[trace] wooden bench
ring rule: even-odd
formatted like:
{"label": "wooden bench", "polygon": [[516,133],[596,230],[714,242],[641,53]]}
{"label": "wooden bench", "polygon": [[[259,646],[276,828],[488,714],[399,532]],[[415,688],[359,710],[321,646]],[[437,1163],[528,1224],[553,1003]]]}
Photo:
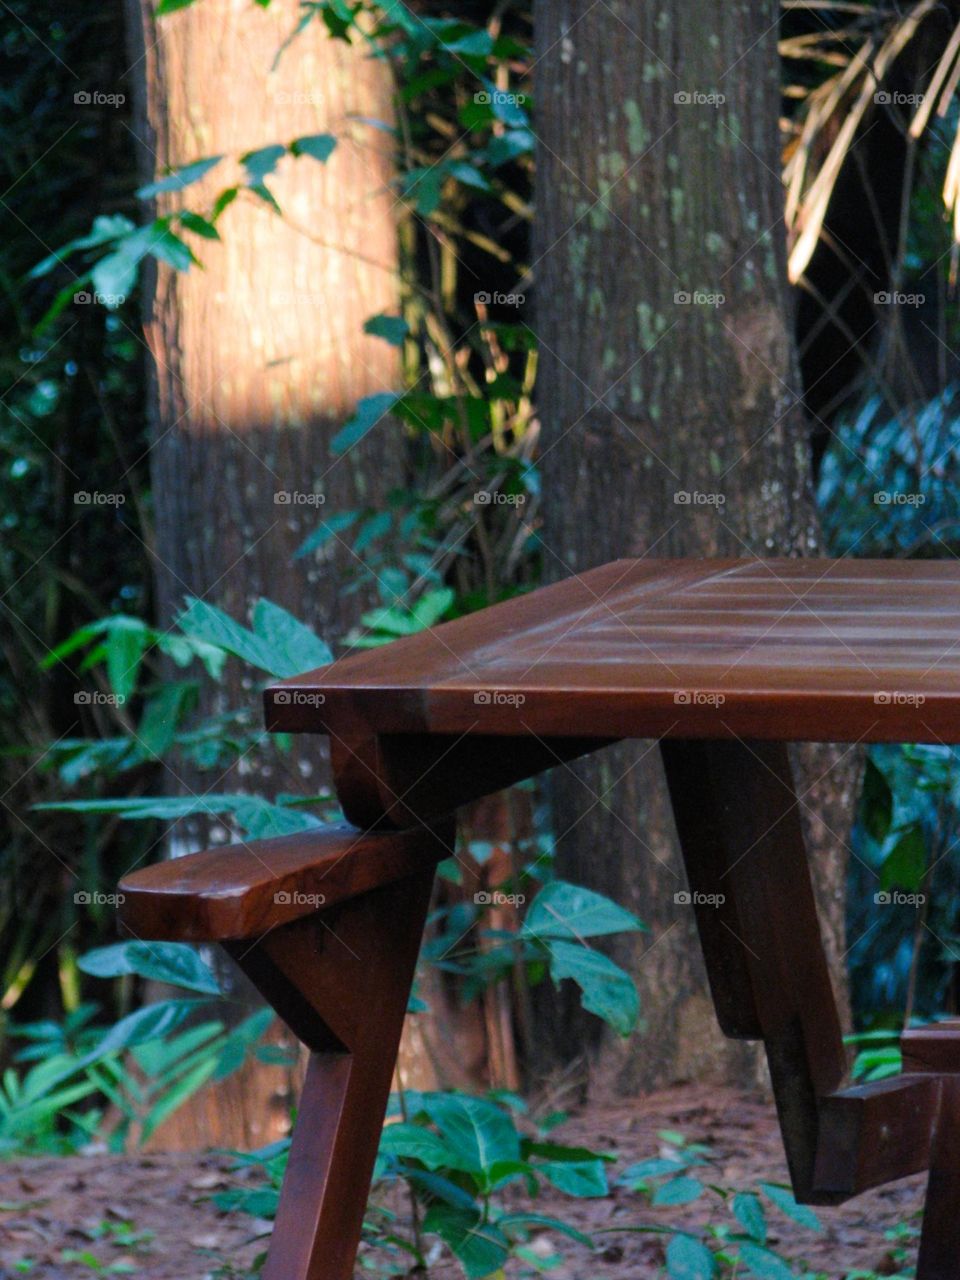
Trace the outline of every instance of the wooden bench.
{"label": "wooden bench", "polygon": [[215,942],[222,944],[311,1054],[263,1280],[301,1280],[351,1276],[436,864],[452,852],[452,823],[428,830],[367,833],[345,826],[227,846],[153,865],[129,875],[120,882],[122,923],[136,938]]}
{"label": "wooden bench", "polygon": [[[256,869],[235,848],[143,871],[125,882],[125,918],[139,936],[220,937],[313,1054],[266,1280],[350,1280],[373,1156],[429,891],[430,865],[445,852],[432,824],[469,801],[620,738],[659,738],[718,1021],[727,1036],[764,1042],[794,1193],[803,1203],[836,1204],[868,1188],[923,1170],[931,1171],[917,1280],[960,1278],[960,1030],[948,1024],[905,1035],[903,1074],[889,1080],[853,1086],[822,942],[786,744],[795,741],[960,743],[960,563],[787,560],[639,560],[616,563],[287,681],[265,692],[268,729],[329,734],[338,798],[356,828],[379,832],[271,842],[280,852]],[[291,915],[292,902],[271,903],[272,876],[317,888],[314,855],[340,887],[315,914]]]}

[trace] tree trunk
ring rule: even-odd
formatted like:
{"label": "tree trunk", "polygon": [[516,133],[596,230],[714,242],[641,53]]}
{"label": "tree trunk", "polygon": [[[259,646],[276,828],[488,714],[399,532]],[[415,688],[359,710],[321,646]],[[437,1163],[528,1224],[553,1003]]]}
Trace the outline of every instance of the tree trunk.
{"label": "tree trunk", "polygon": [[[358,562],[336,538],[320,558],[293,560],[293,552],[326,515],[378,500],[402,480],[404,447],[398,427],[385,423],[340,459],[331,457],[329,443],[361,397],[398,388],[401,373],[395,348],[362,332],[368,317],[399,308],[391,137],[361,121],[393,118],[391,72],[363,48],[330,39],[322,22],[313,22],[274,65],[275,56],[301,16],[295,0],[274,0],[269,9],[228,0],[206,0],[157,21],[147,0],[127,0],[146,171],[150,177],[199,158],[222,154],[228,157],[202,182],[161,200],[160,213],[183,205],[203,214],[218,191],[244,179],[240,154],[307,135],[332,132],[339,142],[328,162],[285,156],[267,182],[285,216],[245,189],[223,216],[221,244],[204,239],[193,246],[204,267],[180,273],[162,264],[148,285],[144,319],[153,362],[149,395],[156,536],[153,552],[160,620],[169,625],[187,593],[209,600],[245,622],[254,599],[266,595],[307,622],[332,645],[355,619],[370,593],[346,594],[343,586]],[[288,1118],[282,1079],[271,1069],[229,1079],[207,1106],[198,1102],[180,1122],[188,1145],[265,1143]],[[319,742],[302,740],[281,767],[251,755],[235,771],[234,786],[267,792],[316,792],[328,780]],[[253,688],[234,665],[209,710],[253,703]],[[173,784],[181,789],[224,789],[224,779],[186,774]],[[323,505],[297,500],[297,495],[323,494]]]}
{"label": "tree trunk", "polygon": [[[705,6],[690,0],[650,6],[615,0],[588,9],[570,0],[541,0],[538,9],[538,247],[534,256],[540,357],[539,401],[547,514],[543,548],[550,576],[561,577],[619,556],[812,554],[818,541],[786,272],[778,127],[780,84],[776,42],[778,6],[772,1]],[[615,954],[636,973],[645,1013],[645,1035],[625,1046],[605,1044],[595,1074],[624,1088],[652,1087],[681,1078],[743,1078],[752,1071],[752,1053],[722,1041],[710,1006],[691,910],[673,901],[684,882],[656,744],[630,742],[558,772],[553,787],[561,873],[598,888],[638,912],[653,932],[615,945]],[[821,829],[814,831],[816,877],[836,980],[842,983],[844,847]],[[844,832],[839,802],[851,788],[850,753],[816,790],[828,828]],[[555,1048],[599,1035],[567,1004],[553,1020]],[[800,791],[831,767],[831,749],[805,749]]]}

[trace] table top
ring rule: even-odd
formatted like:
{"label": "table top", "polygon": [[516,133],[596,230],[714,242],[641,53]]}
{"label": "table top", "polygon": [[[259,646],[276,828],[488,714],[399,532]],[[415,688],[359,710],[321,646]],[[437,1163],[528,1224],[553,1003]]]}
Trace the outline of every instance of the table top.
{"label": "table top", "polygon": [[265,693],[268,728],[278,731],[348,733],[359,724],[375,733],[630,737],[750,737],[786,740],[960,742],[960,561],[785,560],[688,560],[642,559],[615,562],[380,648],[358,651],[318,670],[271,687]]}

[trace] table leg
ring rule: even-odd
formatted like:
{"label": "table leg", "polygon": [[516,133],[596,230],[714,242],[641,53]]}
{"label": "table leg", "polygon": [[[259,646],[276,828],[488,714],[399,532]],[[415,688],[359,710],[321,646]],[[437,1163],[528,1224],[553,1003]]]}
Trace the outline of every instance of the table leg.
{"label": "table leg", "polygon": [[813,1203],[819,1200],[814,1178],[821,1098],[837,1089],[845,1074],[846,1054],[822,941],[786,745],[774,742],[668,740],[662,743],[663,756],[710,983],[721,1026],[729,1036],[764,1040],[789,1168],[796,1195]]}
{"label": "table leg", "polygon": [[312,1051],[263,1280],[351,1280],[374,1163],[433,880],[433,867],[271,932],[254,944],[234,943],[227,948],[273,1007]]}

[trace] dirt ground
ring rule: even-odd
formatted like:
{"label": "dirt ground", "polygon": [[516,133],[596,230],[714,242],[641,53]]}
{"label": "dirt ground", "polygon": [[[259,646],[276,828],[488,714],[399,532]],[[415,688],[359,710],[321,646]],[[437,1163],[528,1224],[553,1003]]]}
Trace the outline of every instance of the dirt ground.
{"label": "dirt ground", "polygon": [[[0,1164],[0,1280],[24,1276],[54,1280],[127,1273],[150,1280],[191,1280],[242,1275],[265,1242],[251,1239],[259,1226],[252,1218],[219,1213],[210,1197],[239,1181],[225,1157],[203,1155],[107,1156],[23,1159]],[[659,1153],[658,1129],[672,1129],[711,1146],[715,1159],[713,1178],[734,1189],[748,1189],[760,1181],[786,1181],[781,1144],[769,1103],[734,1091],[686,1087],[655,1094],[640,1104],[591,1107],[573,1116],[556,1134],[563,1140],[617,1153],[615,1171]],[[545,1255],[561,1251],[566,1260],[548,1273],[556,1280],[639,1280],[662,1275],[664,1242],[657,1236],[620,1232],[619,1228],[657,1223],[692,1227],[706,1220],[702,1202],[652,1210],[640,1196],[618,1189],[605,1199],[574,1200],[544,1191],[535,1211],[556,1214],[602,1241],[600,1254],[554,1237],[534,1240],[534,1250]],[[854,1269],[869,1269],[883,1275],[896,1271],[884,1232],[909,1218],[920,1206],[924,1180],[915,1177],[832,1209],[817,1210],[824,1230],[818,1234],[796,1226],[776,1211],[770,1212],[771,1246],[805,1262],[811,1271],[842,1280]],[[431,1280],[459,1280],[460,1270],[442,1254],[430,1269]],[[87,1255],[86,1260],[64,1260],[65,1250]],[[511,1277],[532,1273],[518,1264]],[[132,1224],[132,1236],[120,1223]],[[358,1278],[376,1273],[358,1270]]]}

